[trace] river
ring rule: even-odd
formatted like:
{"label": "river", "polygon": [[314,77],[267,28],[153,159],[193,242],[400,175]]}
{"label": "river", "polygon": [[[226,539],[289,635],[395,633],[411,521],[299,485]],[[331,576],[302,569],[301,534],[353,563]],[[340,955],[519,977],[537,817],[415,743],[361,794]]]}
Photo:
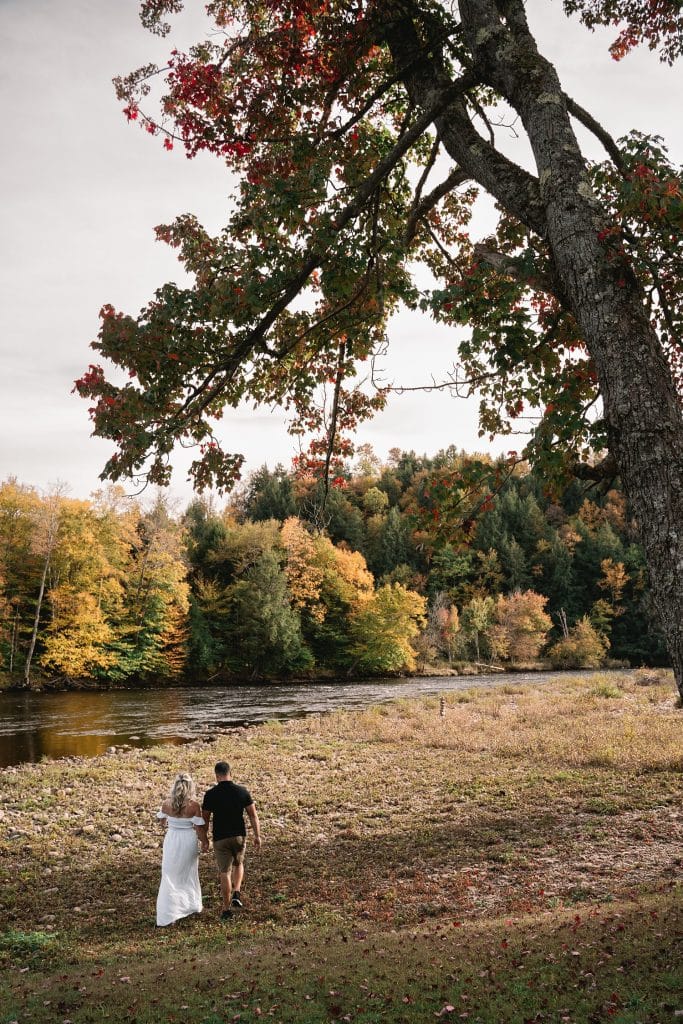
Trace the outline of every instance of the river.
{"label": "river", "polygon": [[148,690],[72,691],[53,693],[15,692],[0,694],[0,767],[67,756],[97,756],[113,746],[145,747],[162,743],[180,744],[238,725],[290,718],[342,708],[359,708],[389,700],[480,687],[537,685],[557,677],[560,673],[499,673],[493,676],[433,677],[326,684],[310,683],[257,686],[181,688]]}

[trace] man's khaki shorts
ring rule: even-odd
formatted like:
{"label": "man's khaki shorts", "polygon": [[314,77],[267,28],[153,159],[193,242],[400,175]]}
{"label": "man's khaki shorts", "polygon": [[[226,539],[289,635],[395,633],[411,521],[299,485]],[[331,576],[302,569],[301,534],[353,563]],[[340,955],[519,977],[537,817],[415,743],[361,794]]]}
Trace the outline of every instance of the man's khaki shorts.
{"label": "man's khaki shorts", "polygon": [[239,865],[243,862],[246,845],[246,836],[233,836],[213,841],[213,847],[215,859],[220,873],[225,873],[229,871],[234,863]]}

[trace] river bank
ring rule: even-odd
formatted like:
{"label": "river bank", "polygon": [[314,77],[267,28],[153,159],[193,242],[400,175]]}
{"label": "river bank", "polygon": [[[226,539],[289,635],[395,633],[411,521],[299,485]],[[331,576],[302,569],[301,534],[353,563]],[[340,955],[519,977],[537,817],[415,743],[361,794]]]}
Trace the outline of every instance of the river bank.
{"label": "river bank", "polygon": [[[84,678],[33,676],[30,685],[26,685],[22,675],[0,674],[0,693],[110,692],[131,690],[182,689],[190,687],[198,689],[219,686],[233,687],[242,686],[247,687],[257,685],[267,686],[285,682],[294,684],[329,685],[370,680],[378,677],[320,672],[282,677],[253,677],[225,675],[208,679],[198,679],[194,676],[161,679],[146,677],[129,678],[118,682]],[[478,674],[476,668],[458,671],[445,664],[444,666],[426,666],[419,672],[398,673],[391,678],[412,678],[422,676],[453,676]],[[496,666],[488,666],[491,672],[503,671]],[[544,671],[544,666],[538,664],[533,670]],[[519,670],[530,670],[527,666]]]}
{"label": "river bank", "polygon": [[[680,716],[669,679],[642,686],[633,676],[598,675],[446,694],[443,716],[437,696],[271,724],[181,747],[159,747],[10,768],[0,772],[0,899],[2,903],[0,1021],[85,1022],[122,1019],[250,1024],[267,1016],[283,1022],[420,1021],[438,1017],[476,1021],[650,1021],[671,1019],[680,1001],[680,865],[683,860]],[[263,854],[249,853],[243,916],[227,929],[218,922],[217,886],[211,859],[200,861],[205,913],[159,933],[153,925],[162,838],[153,816],[175,771],[190,770],[202,789],[212,782],[212,765],[224,756],[257,799],[264,830]]]}
{"label": "river bank", "polygon": [[[114,748],[149,747],[162,743],[180,745],[195,739],[208,740],[229,728],[343,709],[360,709],[392,699],[444,694],[473,688],[528,685],[542,686],[569,674],[536,671],[472,676],[430,676],[357,682],[343,681],[332,683],[273,683],[267,686],[207,687],[78,691],[37,693],[22,691],[0,695],[0,767],[64,756],[97,756]],[[650,683],[671,677],[661,670],[636,670],[616,675]],[[601,673],[605,680],[614,677],[614,671]]]}
{"label": "river bank", "polygon": [[[375,681],[379,678],[405,679],[422,678],[454,678],[478,676],[484,674],[546,672],[557,671],[550,661],[537,660],[529,663],[500,665],[496,664],[459,662],[453,665],[445,661],[421,665],[414,671],[404,671],[383,677],[318,670],[302,675],[250,677],[227,674],[200,680],[196,676],[159,679],[147,677],[131,678],[117,682],[86,678],[52,677],[34,673],[30,685],[26,686],[23,675],[0,672],[0,693],[106,692],[145,689],[150,690],[161,689],[170,690],[192,687],[198,689],[218,686],[235,687],[242,686],[290,684],[329,685]],[[601,667],[605,671],[629,669],[628,663],[608,658]],[[667,672],[666,668],[654,667],[642,671]],[[579,665],[575,671],[583,671]]]}

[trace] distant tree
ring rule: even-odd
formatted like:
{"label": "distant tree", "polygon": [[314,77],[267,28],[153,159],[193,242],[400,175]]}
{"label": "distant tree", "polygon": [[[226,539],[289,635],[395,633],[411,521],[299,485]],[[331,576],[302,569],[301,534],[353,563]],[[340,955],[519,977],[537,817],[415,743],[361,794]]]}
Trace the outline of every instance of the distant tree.
{"label": "distant tree", "polygon": [[191,502],[186,510],[182,519],[182,523],[185,529],[185,537],[187,557],[193,572],[203,573],[207,571],[209,561],[214,551],[218,548],[226,533],[226,521],[222,516],[217,514],[209,502],[203,497],[198,497]]}
{"label": "distant tree", "polygon": [[291,477],[280,463],[272,472],[265,465],[250,475],[242,502],[242,512],[244,517],[253,521],[276,520],[282,522],[287,518],[297,514],[297,506],[294,495]]}
{"label": "distant tree", "polygon": [[205,678],[217,675],[225,668],[232,643],[231,624],[231,607],[229,588],[214,580],[197,575],[193,579],[189,615],[190,634],[188,661],[197,677]]}
{"label": "distant tree", "polygon": [[449,604],[446,594],[437,594],[434,604],[429,613],[429,624],[433,622],[438,650],[446,654],[450,664],[455,658],[461,643],[461,627],[460,618],[457,607],[453,604]]}
{"label": "distant tree", "polygon": [[291,604],[284,572],[274,551],[268,550],[263,552],[241,580],[232,585],[229,592],[231,607],[230,629],[231,643],[227,655],[227,664],[237,672],[247,672],[254,676],[275,675],[309,668],[312,664],[312,658],[304,643],[299,616]]}
{"label": "distant tree", "polygon": [[513,592],[526,588],[530,585],[531,579],[527,558],[522,547],[514,537],[510,539],[506,537],[502,542],[500,550],[500,561],[506,577],[507,588]]}
{"label": "distant tree", "polygon": [[446,594],[450,603],[463,605],[472,595],[472,586],[476,573],[476,562],[474,553],[463,546],[456,548],[448,542],[435,551],[431,561],[428,582],[428,591],[432,600],[436,599],[436,594]]}
{"label": "distant tree", "polygon": [[556,531],[550,542],[542,542],[542,546],[537,551],[537,563],[541,569],[541,576],[536,584],[548,598],[548,608],[551,616],[556,616],[562,607],[571,619],[575,619],[581,610],[578,603],[577,586],[573,564],[573,554],[572,547],[566,543]]}
{"label": "distant tree", "polygon": [[[395,456],[392,463],[395,474],[405,492],[413,483],[415,477],[429,466],[430,462],[427,456],[417,456],[415,452],[411,450],[410,452],[400,452],[397,457]],[[399,451],[394,448],[394,452]]]}
{"label": "distant tree", "polygon": [[492,654],[492,648],[490,638],[490,630],[494,620],[495,612],[495,601],[493,597],[488,596],[484,597],[474,597],[463,607],[461,617],[463,638],[470,647],[470,653],[478,664],[484,656],[490,658]]}
{"label": "distant tree", "polygon": [[615,614],[620,614],[624,609],[619,609],[619,603],[622,598],[624,589],[629,581],[629,577],[625,570],[624,562],[616,562],[610,558],[601,560],[601,567],[603,575],[603,579],[598,582],[598,586],[609,594]]}
{"label": "distant tree", "polygon": [[379,574],[390,572],[398,565],[408,562],[410,557],[410,544],[409,533],[406,521],[401,515],[396,506],[390,508],[382,524],[378,542],[378,557],[379,563],[377,569]]}
{"label": "distant tree", "polygon": [[612,645],[611,650],[615,657],[628,659],[633,665],[667,665],[668,661],[665,643],[660,624],[653,606],[652,596],[647,586],[647,572],[642,549],[638,544],[630,543],[624,552],[624,565],[629,577],[623,597],[624,613],[613,621],[610,639]]}
{"label": "distant tree", "polygon": [[385,491],[381,490],[377,487],[373,486],[363,495],[363,507],[368,515],[379,515],[387,510],[389,503],[389,498]]}
{"label": "distant tree", "polygon": [[301,504],[301,517],[311,522],[315,529],[324,530],[335,544],[344,543],[354,550],[366,553],[366,531],[363,513],[341,489],[332,489],[324,501],[323,488],[318,484],[312,492],[309,499]]}
{"label": "distant tree", "polygon": [[377,486],[387,495],[390,506],[399,504],[402,494],[402,488],[401,483],[393,469],[385,467],[382,472]]}
{"label": "distant tree", "polygon": [[382,586],[366,600],[358,605],[350,617],[350,639],[349,654],[352,660],[351,665],[355,671],[374,675],[415,669],[415,652],[409,641],[417,636],[424,617],[426,602],[423,597],[406,589],[399,584]]}
{"label": "distant tree", "polygon": [[498,551],[490,549],[486,551],[475,550],[475,560],[473,566],[473,579],[471,589],[472,594],[485,594],[496,595],[504,586],[504,575]]}
{"label": "distant tree", "polygon": [[279,543],[281,524],[276,520],[273,519],[254,523],[247,521],[243,523],[226,522],[223,531],[207,555],[205,561],[204,575],[214,579],[226,586],[242,578],[247,571],[256,564],[264,553],[278,547]]}
{"label": "distant tree", "polygon": [[318,622],[325,618],[325,609],[320,599],[323,576],[323,571],[316,561],[316,548],[314,539],[299,519],[290,516],[284,523],[280,532],[281,542],[286,555],[285,570],[290,598],[293,606],[301,612],[305,612]]}
{"label": "distant tree", "polygon": [[105,619],[95,596],[86,592],[75,590],[67,585],[51,592],[51,602],[55,610],[55,615],[43,638],[43,651],[40,658],[40,665],[48,671],[74,679],[91,678],[97,675],[106,675],[106,670],[116,661],[111,647],[114,635],[111,625]]}
{"label": "distant tree", "polygon": [[171,516],[167,501],[159,494],[153,506],[139,519],[126,573],[123,618],[111,647],[117,658],[107,673],[114,678],[149,676],[169,677],[177,673],[180,623],[189,614],[189,591],[183,529]]}
{"label": "distant tree", "polygon": [[315,539],[316,555],[316,564],[322,572],[320,599],[325,609],[324,620],[320,622],[312,621],[305,625],[307,639],[318,663],[346,670],[351,666],[352,660],[349,652],[350,638],[350,619],[355,610],[369,600],[373,592],[374,580],[361,554],[334,545],[327,537],[319,536]]}
{"label": "distant tree", "polygon": [[24,666],[24,686],[30,686],[31,665],[36,646],[48,574],[58,535],[61,501],[64,490],[63,485],[56,485],[51,490],[39,508],[34,541],[35,549],[42,561],[42,568],[35,605],[33,624]]}
{"label": "distant tree", "polygon": [[520,664],[535,660],[546,642],[547,636],[552,626],[552,620],[544,610],[548,599],[530,590],[523,592],[517,591],[509,595],[498,595],[495,607],[495,622],[490,631],[491,643],[495,655],[514,664]]}
{"label": "distant tree", "polygon": [[374,450],[372,444],[364,443],[356,447],[355,473],[362,477],[376,478],[379,474],[381,467],[381,463]]}
{"label": "distant tree", "polygon": [[379,580],[379,585],[398,583],[402,584],[406,589],[413,590],[424,595],[426,590],[426,579],[425,575],[406,563],[402,563],[397,566],[388,573],[384,574]]}
{"label": "distant tree", "polygon": [[128,535],[124,517],[113,516],[111,507],[97,501],[79,501],[62,497],[56,541],[51,560],[47,594],[50,611],[49,625],[43,630],[40,663],[47,670],[71,677],[91,677],[104,674],[115,659],[111,649],[117,625],[121,620],[123,596],[122,577],[128,552],[124,548]]}
{"label": "distant tree", "polygon": [[605,639],[609,639],[612,631],[612,624],[615,616],[615,612],[612,605],[609,601],[602,599],[598,599],[592,606],[588,617],[591,624],[599,635]]}
{"label": "distant tree", "polygon": [[6,586],[5,580],[0,566],[0,666],[4,666],[6,662],[4,654],[11,636],[13,621],[12,607],[5,594]]}
{"label": "distant tree", "polygon": [[41,501],[35,489],[20,484],[16,479],[11,478],[0,485],[0,570],[4,578],[3,595],[8,604],[6,629],[0,641],[5,651],[5,664],[10,672],[15,671],[27,647],[33,626],[35,594],[42,569],[40,558],[36,548],[35,537]]}

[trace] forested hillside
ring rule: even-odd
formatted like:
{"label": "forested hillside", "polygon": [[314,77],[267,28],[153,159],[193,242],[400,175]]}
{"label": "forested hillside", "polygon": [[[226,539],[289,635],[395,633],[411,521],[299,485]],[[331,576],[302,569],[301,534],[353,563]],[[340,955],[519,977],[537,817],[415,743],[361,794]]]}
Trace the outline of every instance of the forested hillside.
{"label": "forested hillside", "polygon": [[611,658],[637,665],[667,663],[663,642],[653,618],[642,552],[617,484],[605,492],[576,482],[560,496],[547,494],[542,480],[521,466],[464,523],[438,503],[444,476],[452,481],[472,460],[451,448],[429,457],[393,450],[384,464],[365,446],[353,467],[338,476],[324,501],[320,482],[299,473],[262,467],[221,508],[213,500],[195,499],[185,511],[171,510],[163,494],[144,506],[113,488],[84,501],[55,492],[46,496],[11,479],[0,485],[0,668],[5,686],[86,681],[91,685],[220,681],[228,679],[389,674],[440,665],[462,671],[472,664],[528,665],[544,661],[558,667],[596,667]]}

